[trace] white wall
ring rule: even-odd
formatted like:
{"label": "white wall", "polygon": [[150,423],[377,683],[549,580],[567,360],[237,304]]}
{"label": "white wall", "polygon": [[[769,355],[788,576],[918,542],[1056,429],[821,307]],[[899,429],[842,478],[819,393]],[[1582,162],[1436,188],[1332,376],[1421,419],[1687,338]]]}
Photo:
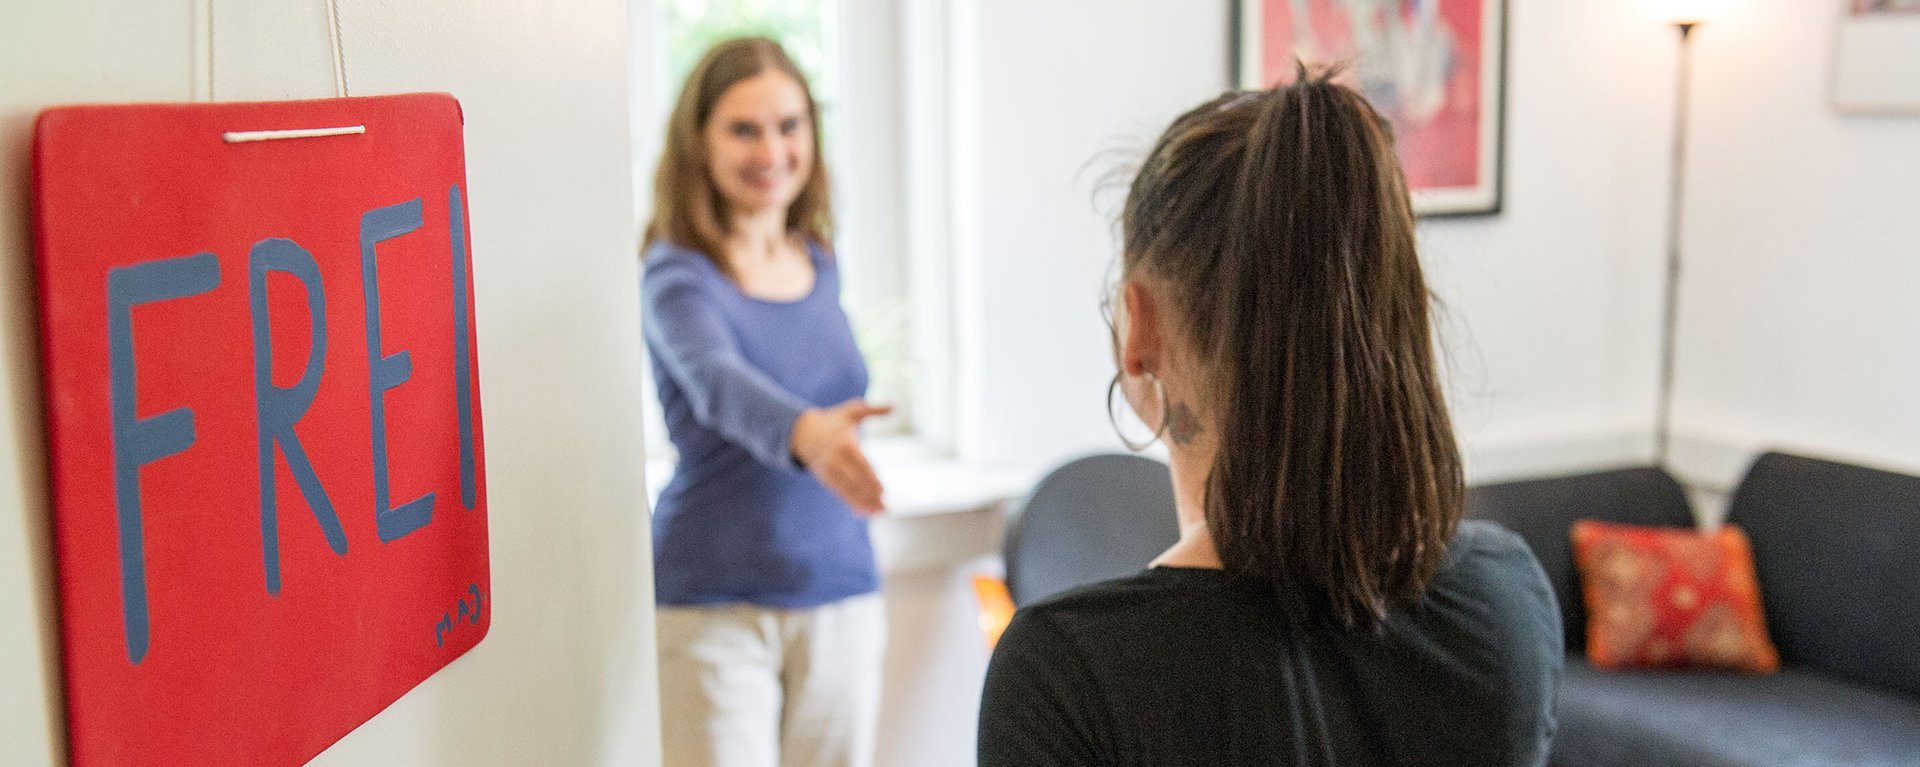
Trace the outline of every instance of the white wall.
{"label": "white wall", "polygon": [[1422,225],[1423,251],[1432,285],[1447,304],[1439,317],[1450,364],[1449,393],[1473,481],[1648,461],[1656,386],[1668,144],[1664,139],[1672,113],[1669,79],[1675,51],[1673,31],[1648,19],[1634,3],[1605,0],[1565,2],[1513,1],[1509,20],[1505,207],[1498,217],[1433,220]]}
{"label": "white wall", "polygon": [[1773,445],[1916,472],[1920,465],[1920,300],[1920,117],[1844,117],[1830,105],[1833,42],[1841,4],[1783,0],[1747,0],[1697,33],[1694,145],[1690,150],[1675,410],[1679,435],[1676,458],[1704,481],[1721,486],[1735,481],[1749,450]]}
{"label": "white wall", "polygon": [[971,5],[978,34],[971,51],[960,51],[975,113],[957,112],[977,151],[976,175],[957,206],[971,211],[953,260],[964,290],[957,299],[962,351],[960,454],[981,461],[1051,461],[1079,451],[1116,447],[1103,410],[1105,389],[1113,370],[1107,331],[1096,309],[1107,269],[1115,254],[1110,236],[1119,194],[1096,206],[1093,187],[1110,168],[1139,159],[1172,116],[1224,87],[1227,63],[1225,3],[1176,3],[1136,0],[1101,3],[1097,11],[1084,3],[982,0]]}
{"label": "white wall", "polygon": [[[315,764],[657,764],[649,536],[640,473],[636,268],[627,107],[626,5],[620,0],[537,0],[419,4],[388,1],[340,3],[349,83],[354,94],[449,90],[464,104],[482,395],[485,415],[493,579],[497,609],[488,639],[317,759]],[[46,105],[75,102],[188,100],[201,91],[202,24],[193,2],[104,1],[85,3],[10,3],[0,33],[0,342],[5,371],[0,412],[0,703],[0,764],[31,765],[64,763],[49,555],[29,230],[28,150],[33,115]],[[217,3],[217,97],[228,99],[329,97],[332,85],[323,0],[258,0]]]}
{"label": "white wall", "polygon": [[[1666,162],[1665,126],[1670,117],[1671,32],[1616,0],[1516,1],[1510,18],[1506,212],[1496,217],[1431,221],[1421,227],[1429,278],[1450,307],[1442,320],[1458,423],[1476,479],[1647,459],[1655,385]],[[1094,13],[1080,3],[982,0],[978,23],[978,181],[972,190],[977,244],[956,256],[962,290],[961,321],[977,316],[979,338],[964,344],[962,391],[975,390],[979,399],[964,407],[962,454],[979,460],[1052,462],[1080,451],[1118,447],[1101,407],[1112,364],[1095,301],[1116,249],[1112,220],[1120,193],[1093,204],[1094,187],[1106,170],[1139,158],[1172,117],[1228,86],[1227,3],[1111,2]]]}

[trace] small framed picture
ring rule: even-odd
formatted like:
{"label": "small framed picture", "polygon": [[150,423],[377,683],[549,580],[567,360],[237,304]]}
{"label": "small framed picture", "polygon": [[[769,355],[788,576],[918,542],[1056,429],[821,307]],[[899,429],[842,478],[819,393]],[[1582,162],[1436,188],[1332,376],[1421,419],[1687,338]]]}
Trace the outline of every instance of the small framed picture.
{"label": "small framed picture", "polygon": [[1501,210],[1505,55],[1505,0],[1236,0],[1234,12],[1234,78],[1241,88],[1265,87],[1294,78],[1297,64],[1344,66],[1346,75],[1391,122],[1416,213],[1423,216],[1494,214]]}
{"label": "small framed picture", "polygon": [[1920,114],[1920,0],[1840,0],[1844,5],[1836,34],[1833,97],[1836,108],[1843,112],[1857,114]]}

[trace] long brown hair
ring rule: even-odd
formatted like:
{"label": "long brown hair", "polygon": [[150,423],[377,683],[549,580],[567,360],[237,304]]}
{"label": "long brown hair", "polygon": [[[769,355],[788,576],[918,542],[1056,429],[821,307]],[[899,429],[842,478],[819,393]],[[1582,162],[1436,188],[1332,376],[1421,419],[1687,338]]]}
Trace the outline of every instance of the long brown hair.
{"label": "long brown hair", "polygon": [[788,230],[824,245],[831,245],[832,225],[827,168],[821,153],[818,111],[808,81],[778,43],[766,37],[745,37],[720,42],[710,49],[692,69],[669,118],[665,143],[656,171],[653,216],[645,232],[642,253],[661,240],[702,252],[725,273],[731,274],[723,249],[729,223],[724,200],[708,174],[704,131],[717,101],[731,85],[775,69],[794,79],[805,96],[813,138],[813,160],[811,174],[786,212]]}
{"label": "long brown hair", "polygon": [[1437,376],[1427,289],[1417,255],[1411,205],[1388,125],[1359,94],[1301,66],[1296,82],[1264,91],[1229,92],[1179,117],[1162,136],[1132,183],[1123,213],[1124,273],[1151,275],[1170,288],[1174,311],[1209,373],[1211,421],[1221,429],[1204,496],[1206,522],[1226,571],[1268,587],[1296,620],[1328,615],[1349,626],[1376,626],[1391,604],[1415,600],[1435,573],[1461,514],[1464,494],[1460,457]]}

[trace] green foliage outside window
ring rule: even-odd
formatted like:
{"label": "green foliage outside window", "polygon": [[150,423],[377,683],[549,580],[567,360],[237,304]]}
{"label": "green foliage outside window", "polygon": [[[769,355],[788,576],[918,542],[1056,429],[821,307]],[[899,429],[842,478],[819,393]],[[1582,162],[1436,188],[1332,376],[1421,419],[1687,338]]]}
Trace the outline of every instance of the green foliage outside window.
{"label": "green foliage outside window", "polygon": [[834,92],[831,72],[826,61],[826,30],[828,26],[828,0],[661,0],[668,81],[677,88],[707,49],[717,42],[736,37],[760,35],[779,41],[808,79],[819,101],[828,101]]}

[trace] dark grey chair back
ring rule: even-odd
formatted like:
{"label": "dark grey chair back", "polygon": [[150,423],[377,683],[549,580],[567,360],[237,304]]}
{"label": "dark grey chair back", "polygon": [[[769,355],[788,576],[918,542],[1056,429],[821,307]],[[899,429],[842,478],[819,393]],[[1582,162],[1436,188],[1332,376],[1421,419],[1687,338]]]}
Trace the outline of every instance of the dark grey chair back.
{"label": "dark grey chair back", "polygon": [[1076,459],[1052,471],[1016,506],[1010,517],[1004,551],[1008,587],[1016,606],[1023,606],[1074,587],[1136,573],[1179,539],[1169,470],[1165,463],[1131,454],[1104,454]]}
{"label": "dark grey chair back", "polygon": [[1472,487],[1468,489],[1465,516],[1494,521],[1516,532],[1529,544],[1546,573],[1559,601],[1568,652],[1584,653],[1587,628],[1583,596],[1574,563],[1570,535],[1572,523],[1583,518],[1626,524],[1692,527],[1696,522],[1681,487],[1669,474],[1657,468],[1633,468],[1573,476]]}
{"label": "dark grey chair back", "polygon": [[1756,461],[1733,495],[1728,521],[1741,527],[1751,540],[1769,634],[1786,663],[1817,670],[1848,681],[1920,695],[1920,546],[1920,477],[1778,453],[1767,453]]}

